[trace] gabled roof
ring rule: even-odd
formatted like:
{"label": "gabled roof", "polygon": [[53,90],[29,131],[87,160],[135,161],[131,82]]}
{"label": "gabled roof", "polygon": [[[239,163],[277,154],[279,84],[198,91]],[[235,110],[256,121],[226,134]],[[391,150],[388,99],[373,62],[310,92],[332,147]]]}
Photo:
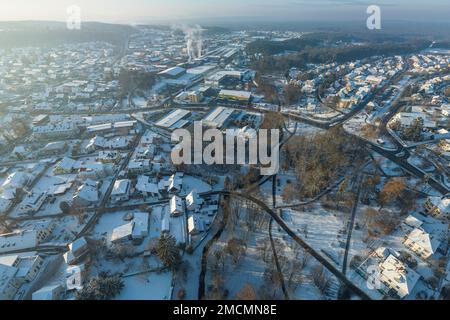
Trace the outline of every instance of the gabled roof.
{"label": "gabled roof", "polygon": [[76,167],[77,161],[67,157],[65,157],[58,163],[57,167],[63,170],[68,170],[68,171],[72,170]]}
{"label": "gabled roof", "polygon": [[124,194],[128,191],[130,182],[131,181],[126,179],[124,180],[119,180],[115,181],[113,189],[111,195],[120,195]]}
{"label": "gabled roof", "polygon": [[158,190],[158,185],[155,183],[151,183],[148,176],[139,176],[135,187],[137,191],[149,193],[158,194],[159,188]]}
{"label": "gabled roof", "polygon": [[203,204],[203,199],[201,198],[200,197],[196,191],[191,191],[186,197],[186,202],[187,206],[194,206]]}
{"label": "gabled roof", "polygon": [[436,252],[439,247],[441,243],[440,241],[428,233],[421,229],[417,228],[416,228],[407,236],[408,240],[409,240],[415,243],[432,254]]}
{"label": "gabled roof", "polygon": [[134,224],[133,220],[132,222],[126,224],[118,227],[114,229],[113,230],[112,234],[111,239],[112,242],[128,238],[128,237],[132,236],[132,235]]}
{"label": "gabled roof", "polygon": [[29,175],[27,173],[19,171],[16,171],[9,175],[2,185],[2,187],[6,189],[11,187],[14,188],[22,188],[27,183],[29,179]]}
{"label": "gabled roof", "polygon": [[395,257],[395,256],[391,254],[380,265],[381,273],[380,271],[381,280],[390,284],[389,286],[393,289],[396,290],[401,299],[403,298],[411,293],[419,279],[420,275],[413,270],[408,267],[402,262]]}
{"label": "gabled roof", "polygon": [[178,213],[180,213],[184,211],[183,209],[183,205],[182,200],[181,198],[177,196],[173,196],[170,201],[170,210],[171,214]]}

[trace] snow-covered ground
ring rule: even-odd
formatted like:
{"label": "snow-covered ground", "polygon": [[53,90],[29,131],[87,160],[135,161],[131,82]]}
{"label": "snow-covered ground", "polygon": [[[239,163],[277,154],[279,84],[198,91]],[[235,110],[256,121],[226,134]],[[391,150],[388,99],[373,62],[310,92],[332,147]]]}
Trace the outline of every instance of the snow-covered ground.
{"label": "snow-covered ground", "polygon": [[172,280],[171,273],[166,272],[164,273],[149,273],[123,278],[124,284],[124,288],[120,294],[114,300],[169,300],[171,293],[171,284]]}

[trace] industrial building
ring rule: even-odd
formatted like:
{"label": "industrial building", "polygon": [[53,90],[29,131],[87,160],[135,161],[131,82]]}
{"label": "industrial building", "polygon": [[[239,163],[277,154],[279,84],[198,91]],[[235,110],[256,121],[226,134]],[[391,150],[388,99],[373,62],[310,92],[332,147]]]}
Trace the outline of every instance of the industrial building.
{"label": "industrial building", "polygon": [[209,127],[218,128],[220,129],[224,127],[226,123],[229,119],[235,110],[233,109],[222,107],[217,107],[202,120],[202,124]]}
{"label": "industrial building", "polygon": [[164,129],[173,130],[177,129],[182,128],[188,124],[190,122],[186,119],[191,113],[189,110],[177,109],[173,111],[170,114],[159,120],[156,124],[156,126],[164,128]]}
{"label": "industrial building", "polygon": [[249,103],[252,95],[251,92],[232,90],[221,90],[219,94],[219,99],[225,101],[235,102],[242,103]]}

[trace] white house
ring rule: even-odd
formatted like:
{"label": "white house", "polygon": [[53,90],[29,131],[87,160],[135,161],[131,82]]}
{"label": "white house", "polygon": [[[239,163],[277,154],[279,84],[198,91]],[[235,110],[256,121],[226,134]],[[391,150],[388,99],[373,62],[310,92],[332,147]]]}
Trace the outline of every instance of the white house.
{"label": "white house", "polygon": [[48,195],[47,192],[41,192],[32,192],[27,195],[20,205],[19,209],[22,213],[29,214],[34,214],[38,212],[44,203],[47,199]]}
{"label": "white house", "polygon": [[145,212],[136,212],[135,211],[133,220],[134,224],[132,231],[132,239],[140,241],[141,240],[145,237],[148,236],[149,228],[149,213]]}
{"label": "white house", "polygon": [[66,287],[68,291],[75,290],[80,290],[83,288],[83,284],[86,273],[86,269],[85,264],[82,264],[78,265],[68,266],[66,270]]}
{"label": "white house", "polygon": [[67,157],[64,157],[55,167],[53,171],[54,174],[68,174],[74,172],[74,171],[77,167],[78,161]]}
{"label": "white house", "polygon": [[420,275],[399,260],[393,255],[389,254],[387,258],[383,262],[379,264],[380,272],[380,281],[388,288],[396,292],[399,298],[402,299],[411,293],[420,278]]}
{"label": "white house", "polygon": [[10,255],[6,256],[0,256],[0,264],[8,266],[17,268],[19,270],[16,274],[16,278],[21,282],[30,282],[34,280],[41,269],[42,265],[43,265],[44,261],[39,255],[25,255],[21,256],[17,255]]}
{"label": "white house", "polygon": [[194,235],[201,233],[205,231],[204,224],[204,222],[200,217],[192,215],[188,217],[188,230],[189,234]]}
{"label": "white house", "polygon": [[90,179],[88,179],[79,187],[76,193],[73,197],[73,203],[78,206],[82,207],[86,207],[94,205],[98,203],[100,197],[98,185],[99,183]]}
{"label": "white house", "polygon": [[83,237],[82,237],[69,244],[69,251],[64,254],[64,259],[68,265],[73,265],[78,263],[83,259],[84,259],[89,252],[89,249],[88,244],[85,238]]}
{"label": "white house", "polygon": [[183,215],[184,213],[184,211],[183,202],[181,198],[177,196],[172,196],[172,198],[170,200],[170,212],[171,216],[175,216],[174,217]]}
{"label": "white house", "polygon": [[199,210],[203,203],[203,200],[198,194],[196,191],[191,191],[186,197],[186,206],[187,210],[192,211],[194,211]]}
{"label": "white house", "polygon": [[144,198],[149,197],[159,197],[160,195],[158,186],[156,183],[152,183],[150,182],[150,178],[147,176],[139,176],[137,180],[137,182],[135,186],[136,191],[141,194]]}
{"label": "white house", "polygon": [[145,159],[146,160],[131,160],[128,165],[128,170],[130,174],[138,174],[146,172],[151,170],[151,164],[149,160]]}
{"label": "white house", "polygon": [[163,217],[161,223],[161,233],[170,233],[170,217],[166,215],[166,216]]}
{"label": "white house", "polygon": [[114,184],[113,189],[111,193],[111,198],[112,202],[116,203],[125,201],[129,200],[131,182],[127,179],[123,179],[125,180],[116,180]]}
{"label": "white house", "polygon": [[184,174],[179,172],[174,174],[169,178],[169,181],[167,191],[170,193],[177,193],[181,191],[183,182],[183,178]]}
{"label": "white house", "polygon": [[127,223],[127,224],[114,228],[111,237],[111,242],[114,243],[118,243],[128,241],[128,240],[132,240],[132,236],[133,232],[134,222]]}
{"label": "white house", "polygon": [[113,150],[101,150],[103,151],[99,151],[97,158],[96,157],[97,161],[104,163],[116,163],[121,160],[121,156],[120,152]]}
{"label": "white house", "polygon": [[405,238],[404,242],[403,242],[405,246],[422,258],[427,259],[433,255],[434,255],[441,245],[441,241],[432,235],[419,228],[416,228],[408,234]]}

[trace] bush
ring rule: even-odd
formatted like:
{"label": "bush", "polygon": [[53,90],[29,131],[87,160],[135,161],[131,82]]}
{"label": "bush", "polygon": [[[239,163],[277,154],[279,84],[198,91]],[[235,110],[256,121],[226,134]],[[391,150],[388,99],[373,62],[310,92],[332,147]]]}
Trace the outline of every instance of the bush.
{"label": "bush", "polygon": [[186,296],[186,292],[185,289],[180,289],[177,294],[178,299],[180,300],[184,300]]}

